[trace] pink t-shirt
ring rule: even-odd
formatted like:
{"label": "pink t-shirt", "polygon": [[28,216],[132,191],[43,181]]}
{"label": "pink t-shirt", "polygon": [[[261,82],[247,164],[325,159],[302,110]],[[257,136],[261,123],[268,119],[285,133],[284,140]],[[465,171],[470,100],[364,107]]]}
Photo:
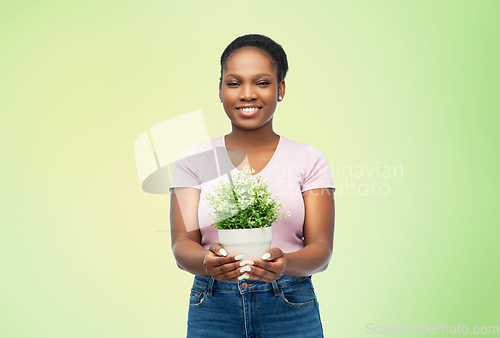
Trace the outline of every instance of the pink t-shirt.
{"label": "pink t-shirt", "polygon": [[[322,153],[309,144],[297,142],[280,135],[280,140],[273,156],[266,166],[257,175],[267,180],[268,187],[273,191],[273,197],[278,197],[278,202],[283,204],[280,214],[290,211],[291,216],[285,217],[275,222],[272,227],[273,237],[271,247],[279,247],[284,253],[296,251],[304,247],[303,240],[303,229],[305,210],[302,192],[317,188],[335,188],[328,162]],[[228,181],[227,171],[233,174],[240,172],[232,163],[226,150],[224,135],[212,140],[191,146],[181,156],[175,167],[169,192],[175,187],[193,187],[201,190],[200,202],[198,209],[198,220],[202,238],[201,245],[207,250],[212,242],[218,242],[218,230],[211,225],[211,219],[208,215],[214,211],[203,197],[205,192],[213,193],[213,186],[218,185],[221,180]]]}

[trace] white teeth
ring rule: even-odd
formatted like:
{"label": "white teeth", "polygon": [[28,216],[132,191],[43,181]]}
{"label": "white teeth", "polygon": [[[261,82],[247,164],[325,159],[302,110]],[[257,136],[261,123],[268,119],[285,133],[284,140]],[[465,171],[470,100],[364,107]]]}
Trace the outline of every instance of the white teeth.
{"label": "white teeth", "polygon": [[260,108],[240,108],[239,110],[243,111],[244,112],[252,112],[257,110]]}

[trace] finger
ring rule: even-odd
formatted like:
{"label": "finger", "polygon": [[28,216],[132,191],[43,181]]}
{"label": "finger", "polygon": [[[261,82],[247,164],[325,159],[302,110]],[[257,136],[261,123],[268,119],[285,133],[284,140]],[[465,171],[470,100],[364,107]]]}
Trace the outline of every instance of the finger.
{"label": "finger", "polygon": [[[226,282],[243,280],[241,278],[237,278],[243,274],[240,271],[241,267],[238,266],[238,268],[233,269],[229,271],[222,271],[219,273],[215,275],[213,275],[214,279],[215,279]],[[230,264],[226,265],[227,266]]]}
{"label": "finger", "polygon": [[269,283],[277,279],[277,274],[272,272],[272,271],[265,270],[258,267],[252,266],[251,268],[250,266],[250,271],[245,271],[244,274],[248,276],[249,276],[248,279],[257,280],[263,281]]}
{"label": "finger", "polygon": [[[254,263],[253,261],[249,260],[243,261],[236,261],[230,264],[226,264],[216,268],[220,270],[217,277],[213,277],[222,281],[236,281],[243,280],[238,278],[242,276]],[[243,268],[243,272],[241,271]]]}
{"label": "finger", "polygon": [[212,251],[215,255],[219,256],[223,256],[224,257],[228,255],[227,252],[220,243],[214,242],[210,244],[209,250]]}
{"label": "finger", "polygon": [[262,255],[261,259],[265,261],[272,261],[277,258],[283,257],[284,255],[281,249],[277,248],[273,248],[271,249]]}
{"label": "finger", "polygon": [[251,267],[251,271],[244,273],[248,274],[249,273],[256,276],[261,280],[268,282],[272,282],[272,281],[280,278],[282,273],[284,270],[285,258],[279,257],[272,261],[256,260],[254,265]]}
{"label": "finger", "polygon": [[247,272],[251,273],[252,272],[252,268],[248,265],[246,265],[240,268],[239,269],[240,274],[245,274]]}
{"label": "finger", "polygon": [[[208,264],[207,272],[211,275],[216,279],[223,281],[235,281],[239,274],[239,270],[242,266],[239,261],[243,258],[243,255],[230,255],[226,257],[219,257],[214,255],[210,258],[208,258]],[[243,264],[246,265],[247,261]]]}
{"label": "finger", "polygon": [[244,260],[238,263],[239,268],[240,267],[242,267],[248,265],[253,265],[256,263],[252,260]]}
{"label": "finger", "polygon": [[254,262],[250,260],[245,260],[240,262],[236,262],[235,261],[236,265],[233,265],[234,273],[235,273],[233,277],[232,281],[235,281],[242,280],[237,278],[240,277],[247,271],[251,271],[251,266],[253,266]]}
{"label": "finger", "polygon": [[225,266],[226,270],[232,271],[238,267],[239,263],[244,257],[243,255],[239,254],[233,254],[225,257],[217,257],[214,266],[218,267],[221,266]]}
{"label": "finger", "polygon": [[212,266],[218,269],[219,269],[219,271],[224,273],[236,270],[243,265],[240,265],[240,261],[242,260],[244,256],[240,254],[241,255],[233,255],[235,254],[225,257],[215,257]]}
{"label": "finger", "polygon": [[[231,261],[231,258],[227,257],[227,254],[221,245],[217,242],[213,242],[210,246],[206,255],[204,263],[207,268],[207,272],[211,274],[211,275],[215,275],[214,271],[219,271],[214,269],[214,267],[218,267]],[[226,256],[223,255],[225,252]]]}

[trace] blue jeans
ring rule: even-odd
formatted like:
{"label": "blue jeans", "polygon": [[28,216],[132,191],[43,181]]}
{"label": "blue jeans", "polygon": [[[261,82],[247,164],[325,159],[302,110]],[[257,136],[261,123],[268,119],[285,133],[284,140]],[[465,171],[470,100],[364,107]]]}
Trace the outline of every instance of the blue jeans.
{"label": "blue jeans", "polygon": [[236,282],[223,282],[216,280],[211,276],[195,276],[190,295],[189,304],[187,338],[215,338],[219,337],[228,338],[252,338],[256,337],[265,338],[292,338],[296,337],[305,338],[323,337],[323,331],[320,317],[319,306],[312,283],[311,276],[299,277],[282,274],[279,279],[270,283],[248,279]]}

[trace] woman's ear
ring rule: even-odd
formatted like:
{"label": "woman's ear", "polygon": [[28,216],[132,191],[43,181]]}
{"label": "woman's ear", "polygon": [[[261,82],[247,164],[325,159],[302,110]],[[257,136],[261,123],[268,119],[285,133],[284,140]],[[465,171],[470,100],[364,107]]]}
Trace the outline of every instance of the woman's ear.
{"label": "woman's ear", "polygon": [[281,101],[284,97],[285,91],[285,81],[283,80],[281,80],[280,84],[279,82],[278,93],[278,97],[281,97]]}

